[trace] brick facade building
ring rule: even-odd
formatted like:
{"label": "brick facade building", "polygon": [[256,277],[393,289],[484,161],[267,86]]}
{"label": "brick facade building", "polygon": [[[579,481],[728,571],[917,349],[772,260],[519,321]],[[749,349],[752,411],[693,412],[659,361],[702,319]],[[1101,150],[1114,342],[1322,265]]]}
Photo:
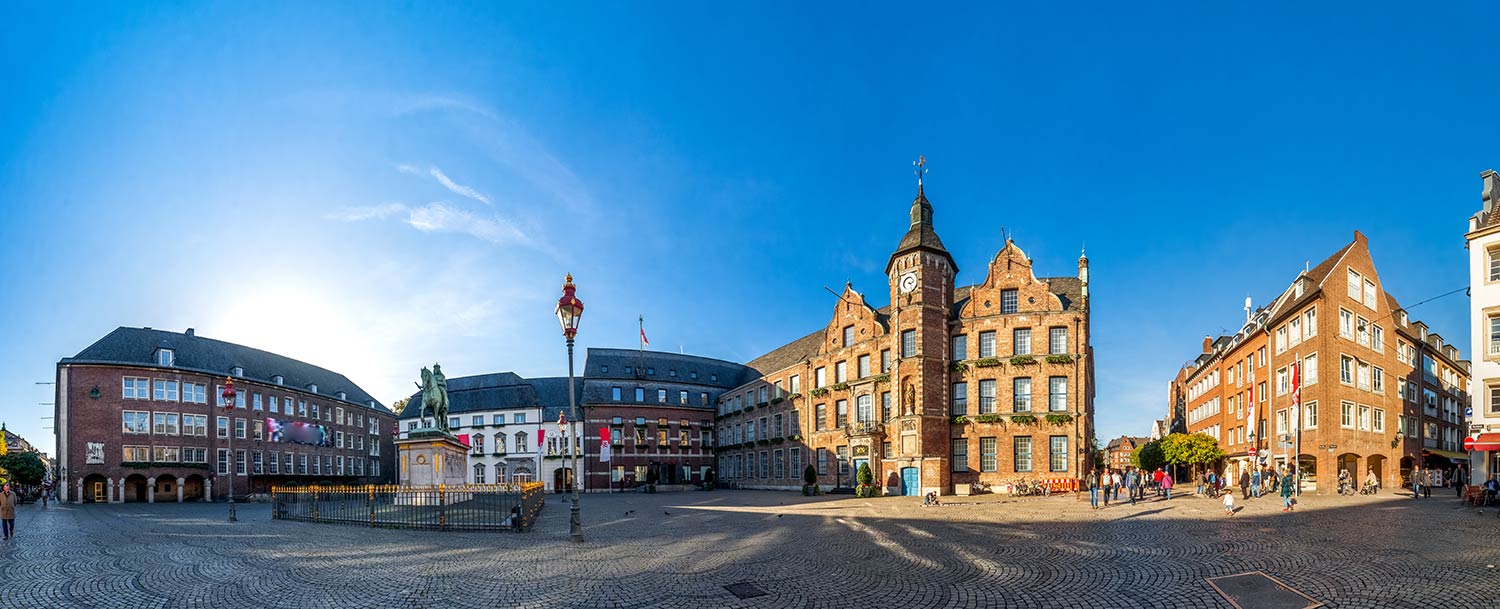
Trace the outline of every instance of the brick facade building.
{"label": "brick facade building", "polygon": [[[1295,459],[1309,488],[1332,493],[1340,470],[1348,470],[1357,481],[1372,470],[1385,487],[1400,485],[1413,466],[1445,467],[1465,455],[1456,452],[1464,405],[1468,362],[1460,360],[1458,352],[1420,322],[1410,320],[1395,298],[1383,290],[1364,235],[1355,231],[1353,241],[1316,266],[1300,273],[1270,305],[1248,312],[1244,325],[1234,335],[1204,338],[1200,355],[1181,369],[1171,385],[1172,399],[1180,401],[1187,431],[1214,436],[1229,456],[1226,466],[1233,477],[1254,464],[1282,466]],[[1294,375],[1300,375],[1300,411],[1292,408]]]}
{"label": "brick facade building", "polygon": [[1148,442],[1148,438],[1121,436],[1110,441],[1106,446],[1104,453],[1105,466],[1114,470],[1119,470],[1132,465],[1130,457],[1136,448]]}
{"label": "brick facade building", "polygon": [[886,266],[890,305],[878,309],[847,284],[825,327],[748,363],[760,376],[730,390],[718,406],[719,474],[751,487],[798,488],[806,463],[816,466],[820,486],[849,486],[860,464],[868,464],[887,494],[952,493],[956,485],[982,481],[997,485],[1020,478],[1078,478],[1086,472],[1088,441],[1093,435],[1094,362],[1089,341],[1088,260],[1078,259],[1078,276],[1038,278],[1028,257],[1009,239],[990,262],[982,283],[956,286],[958,268],[933,229],[933,208],[920,187],[910,211],[910,226]]}
{"label": "brick facade building", "polygon": [[[288,482],[383,483],[393,479],[394,447],[390,434],[395,416],[343,375],[286,357],[247,347],[197,336],[190,328],[184,333],[121,327],[57,366],[55,412],[60,498],[77,502],[153,502],[227,498],[232,466],[236,472],[236,494],[267,492],[271,485]],[[219,405],[224,378],[232,377],[239,396],[232,415]],[[233,434],[234,459],[229,452],[229,435]]]}

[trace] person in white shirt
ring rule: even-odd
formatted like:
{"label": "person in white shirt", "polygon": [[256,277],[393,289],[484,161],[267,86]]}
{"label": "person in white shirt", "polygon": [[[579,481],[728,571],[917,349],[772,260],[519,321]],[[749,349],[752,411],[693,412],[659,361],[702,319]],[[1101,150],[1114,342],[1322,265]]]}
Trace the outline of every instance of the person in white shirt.
{"label": "person in white shirt", "polygon": [[1223,502],[1226,514],[1227,515],[1234,515],[1234,498],[1232,492],[1226,492],[1223,496]]}

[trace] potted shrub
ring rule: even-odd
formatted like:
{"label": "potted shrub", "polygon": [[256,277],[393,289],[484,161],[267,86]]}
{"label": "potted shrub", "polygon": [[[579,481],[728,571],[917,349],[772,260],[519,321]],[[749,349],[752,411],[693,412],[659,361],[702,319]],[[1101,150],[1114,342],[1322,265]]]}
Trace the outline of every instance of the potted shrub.
{"label": "potted shrub", "polygon": [[873,497],[879,490],[874,485],[873,473],[868,463],[861,463],[856,475],[858,484],[856,488],[856,497]]}
{"label": "potted shrub", "polygon": [[814,465],[810,464],[804,468],[803,477],[804,484],[803,491],[804,496],[812,496],[820,494],[817,484],[817,472]]}

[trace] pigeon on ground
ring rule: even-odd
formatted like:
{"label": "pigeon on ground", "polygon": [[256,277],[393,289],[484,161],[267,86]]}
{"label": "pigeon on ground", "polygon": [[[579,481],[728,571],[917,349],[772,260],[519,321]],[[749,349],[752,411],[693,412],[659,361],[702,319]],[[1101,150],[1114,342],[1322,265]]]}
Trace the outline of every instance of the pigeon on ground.
{"label": "pigeon on ground", "polygon": [[627,517],[628,517],[634,514],[634,510],[629,510],[623,515]]}
{"label": "pigeon on ground", "polygon": [[664,511],[664,514],[669,516],[671,515],[670,512]]}
{"label": "pigeon on ground", "polygon": [[777,517],[780,518],[784,516],[783,514],[778,514]]}

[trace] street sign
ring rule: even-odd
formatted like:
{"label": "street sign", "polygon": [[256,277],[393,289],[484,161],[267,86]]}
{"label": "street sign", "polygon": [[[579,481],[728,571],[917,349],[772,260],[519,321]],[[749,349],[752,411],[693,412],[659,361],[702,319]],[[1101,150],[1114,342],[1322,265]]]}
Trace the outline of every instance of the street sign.
{"label": "street sign", "polygon": [[1472,417],[1472,411],[1473,413],[1472,407],[1466,407],[1465,410],[1465,417]]}
{"label": "street sign", "polygon": [[1293,448],[1295,443],[1287,441],[1283,441],[1279,443],[1281,448]]}
{"label": "street sign", "polygon": [[1471,437],[1466,437],[1463,442],[1463,446],[1466,451],[1472,450],[1475,443],[1475,438]]}
{"label": "street sign", "polygon": [[1253,447],[1251,447],[1248,451],[1248,456],[1253,458],[1257,456],[1257,449]]}

